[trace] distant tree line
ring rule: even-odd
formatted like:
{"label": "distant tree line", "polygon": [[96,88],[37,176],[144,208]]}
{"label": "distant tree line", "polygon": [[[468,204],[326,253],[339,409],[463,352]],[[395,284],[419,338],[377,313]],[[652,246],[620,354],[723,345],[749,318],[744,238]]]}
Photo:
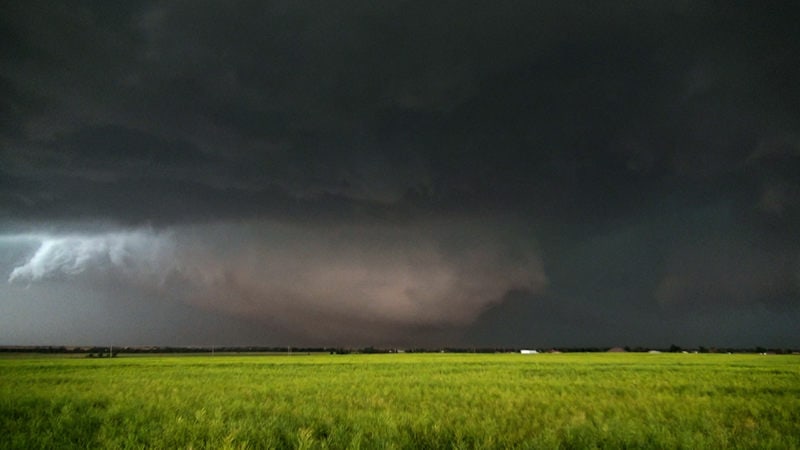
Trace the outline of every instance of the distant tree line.
{"label": "distant tree line", "polygon": [[[400,349],[400,348],[365,347],[359,348],[339,347],[229,346],[200,347],[196,346],[185,347],[161,346],[123,346],[119,347],[85,346],[0,346],[0,353],[32,353],[85,354],[91,357],[115,357],[119,354],[224,353],[264,353],[293,355],[326,353],[331,354],[368,354],[391,353],[518,353],[522,348],[537,349],[542,353],[551,352],[606,352],[610,347],[571,347],[543,348],[534,346],[518,347],[447,347],[439,348],[421,347]],[[788,354],[800,353],[799,349],[764,347],[739,348],[707,347],[684,348],[674,344],[666,348],[659,348],[639,346],[627,346],[623,349],[628,352],[649,352],[653,351],[679,353],[684,352],[711,353],[755,353]]]}

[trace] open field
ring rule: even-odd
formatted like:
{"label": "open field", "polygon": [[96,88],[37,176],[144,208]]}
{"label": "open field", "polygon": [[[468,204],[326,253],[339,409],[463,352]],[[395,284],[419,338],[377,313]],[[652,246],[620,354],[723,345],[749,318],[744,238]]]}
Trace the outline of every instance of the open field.
{"label": "open field", "polygon": [[692,354],[509,354],[487,355],[457,354],[383,354],[375,355],[253,356],[145,356],[108,359],[33,357],[0,359],[0,448],[390,448],[800,448],[800,356]]}

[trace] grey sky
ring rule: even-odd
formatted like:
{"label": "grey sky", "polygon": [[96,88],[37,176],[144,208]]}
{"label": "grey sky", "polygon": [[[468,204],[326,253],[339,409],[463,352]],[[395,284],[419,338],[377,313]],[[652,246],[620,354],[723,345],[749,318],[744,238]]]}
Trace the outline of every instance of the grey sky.
{"label": "grey sky", "polygon": [[96,343],[183,345],[572,345],[800,345],[800,158],[800,114],[798,6],[790,2],[415,2],[91,2],[28,2],[0,5],[0,340],[0,344]]}

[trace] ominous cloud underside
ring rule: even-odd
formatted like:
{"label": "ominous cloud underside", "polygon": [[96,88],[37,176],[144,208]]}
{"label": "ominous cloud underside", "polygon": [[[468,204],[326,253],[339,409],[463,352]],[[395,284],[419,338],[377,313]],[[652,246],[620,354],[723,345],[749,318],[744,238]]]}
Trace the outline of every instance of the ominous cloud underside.
{"label": "ominous cloud underside", "polygon": [[800,64],[800,8],[793,2],[502,2],[352,1],[325,3],[289,1],[45,2],[2,2],[0,15],[0,344],[329,345],[609,346],[614,345],[800,346]]}

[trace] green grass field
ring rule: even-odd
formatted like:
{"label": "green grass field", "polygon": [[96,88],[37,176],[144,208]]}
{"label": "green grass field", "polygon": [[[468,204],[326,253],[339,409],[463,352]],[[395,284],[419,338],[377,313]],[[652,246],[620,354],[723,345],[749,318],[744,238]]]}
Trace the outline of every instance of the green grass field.
{"label": "green grass field", "polygon": [[103,359],[42,357],[0,357],[0,448],[15,448],[540,448],[800,448],[800,356],[693,354],[595,354],[483,355],[461,354],[384,354],[374,355],[252,356],[156,356]]}

